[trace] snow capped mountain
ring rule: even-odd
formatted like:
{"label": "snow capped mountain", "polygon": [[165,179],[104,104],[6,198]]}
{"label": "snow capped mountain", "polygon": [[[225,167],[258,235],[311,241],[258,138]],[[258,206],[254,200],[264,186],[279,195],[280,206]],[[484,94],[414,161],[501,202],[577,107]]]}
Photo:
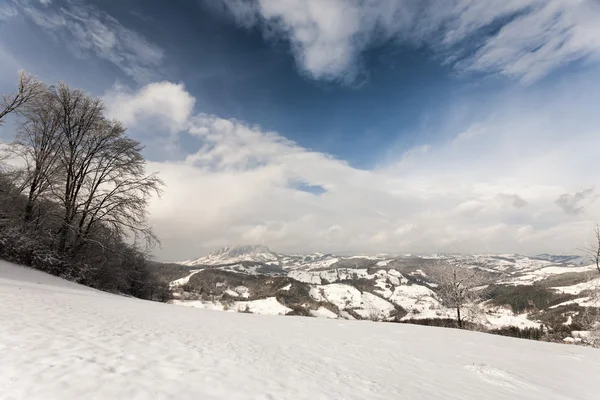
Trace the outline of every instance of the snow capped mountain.
{"label": "snow capped mountain", "polygon": [[228,265],[246,262],[261,263],[274,266],[279,266],[284,269],[307,269],[329,267],[338,262],[340,259],[330,254],[318,253],[303,255],[285,255],[276,253],[270,250],[267,246],[261,245],[240,245],[242,246],[225,247],[217,249],[212,252],[208,255],[197,259],[180,262],[178,264],[189,266],[197,266],[201,265],[208,266]]}
{"label": "snow capped mountain", "polygon": [[179,264],[188,266],[205,265],[222,265],[238,263],[243,261],[258,262],[270,264],[278,264],[281,256],[271,251],[268,247],[261,245],[244,245],[242,246],[224,247],[215,250],[208,255],[197,259],[180,262]]}

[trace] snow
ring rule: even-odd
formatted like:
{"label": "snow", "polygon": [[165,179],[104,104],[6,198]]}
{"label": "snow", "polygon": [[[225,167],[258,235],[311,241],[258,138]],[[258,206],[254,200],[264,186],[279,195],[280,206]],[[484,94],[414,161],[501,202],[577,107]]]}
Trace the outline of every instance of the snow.
{"label": "snow", "polygon": [[362,300],[361,309],[355,310],[357,314],[364,318],[374,318],[378,320],[384,320],[389,317],[391,313],[395,311],[395,306],[382,298],[367,292],[364,293],[362,293]]}
{"label": "snow", "polygon": [[521,328],[541,328],[541,323],[529,319],[527,313],[520,314],[516,314],[509,308],[499,306],[501,307],[485,307],[485,312],[482,317],[483,320],[481,322],[489,328],[499,328],[507,326],[513,326]]}
{"label": "snow", "polygon": [[289,291],[291,289],[292,285],[291,283],[287,285],[286,286],[281,288],[281,289],[278,290],[282,291]]}
{"label": "snow", "polygon": [[292,278],[299,281],[311,284],[320,284],[324,281],[331,283],[347,280],[351,280],[355,278],[366,279],[375,279],[385,281],[389,280],[392,284],[397,285],[408,282],[408,280],[399,272],[395,270],[386,270],[382,269],[373,274],[369,274],[366,268],[359,269],[345,268],[334,268],[334,269],[314,271],[296,270],[288,273],[288,277]]}
{"label": "snow", "polygon": [[242,297],[244,298],[248,298],[250,293],[249,289],[246,287],[241,285],[236,287],[233,290]]}
{"label": "snow", "polygon": [[203,257],[193,260],[178,262],[178,264],[189,266],[202,265],[209,265],[213,266],[220,265],[238,263],[245,261],[272,263],[278,264],[279,256],[268,249],[267,247],[258,245],[251,245],[247,246],[242,246],[226,247],[215,250],[205,257]]}
{"label": "snow", "polygon": [[270,298],[248,301],[234,301],[229,305],[219,302],[200,300],[186,300],[182,301],[174,299],[173,304],[182,306],[219,311],[232,311],[241,312],[248,311],[254,314],[273,315],[284,315],[293,310],[279,303],[275,297],[268,297]]}
{"label": "snow", "polygon": [[362,305],[362,293],[357,289],[352,286],[343,284],[331,284],[327,285],[317,286],[310,289],[310,296],[317,301],[327,301],[335,305],[341,309],[359,307]]}
{"label": "snow", "polygon": [[390,260],[386,260],[378,261],[376,264],[376,266],[381,266],[379,267],[386,266],[391,262],[395,260],[392,259],[388,259]]}
{"label": "snow", "polygon": [[580,297],[582,298],[577,298],[572,300],[566,301],[562,303],[549,307],[551,309],[557,308],[562,306],[566,306],[576,304],[583,307],[593,307],[600,308],[600,298],[594,297]]}
{"label": "snow", "polygon": [[[328,268],[337,263],[340,260],[337,258],[323,258],[325,259],[307,261],[303,261],[297,265],[293,266],[294,269],[302,269],[306,270],[322,268]],[[286,267],[290,267],[288,264]]]}
{"label": "snow", "polygon": [[182,286],[188,283],[190,278],[194,275],[204,270],[202,269],[197,269],[199,270],[194,270],[190,271],[190,274],[185,277],[172,281],[170,284],[171,287],[180,286]]}
{"label": "snow", "polygon": [[238,302],[239,307],[243,310],[245,305],[247,305],[250,312],[258,314],[271,315],[284,315],[293,310],[279,303],[275,297],[270,297],[263,299],[250,301],[248,302]]}
{"label": "snow", "polygon": [[320,307],[316,310],[312,310],[311,309],[310,314],[316,317],[333,319],[337,319],[338,315],[332,311],[331,311],[324,307]]}
{"label": "snow", "polygon": [[[596,268],[595,265],[589,265],[580,267],[568,266],[550,266],[531,270],[524,272],[520,275],[511,277],[511,278],[501,281],[500,283],[517,286],[520,285],[529,285],[555,275],[567,273],[580,273],[593,271]],[[535,265],[531,259],[533,269]]]}
{"label": "snow", "polygon": [[409,313],[404,319],[417,318],[434,318],[438,317],[442,307],[438,300],[436,299],[435,294],[431,289],[420,285],[403,285],[395,288],[394,293],[389,297],[389,301],[400,306]]}
{"label": "snow", "polygon": [[0,262],[0,399],[54,400],[59,399],[252,399],[409,399],[498,400],[519,399],[538,400],[597,400],[597,377],[600,366],[599,352],[593,349],[516,339],[465,331],[400,324],[211,312],[207,310],[156,303],[107,294],[21,267]]}
{"label": "snow", "polygon": [[230,296],[235,297],[239,297],[240,295],[236,292],[234,290],[228,289],[224,291],[224,293]]}
{"label": "snow", "polygon": [[597,278],[590,281],[577,284],[569,286],[561,287],[557,287],[551,288],[561,293],[577,295],[584,291],[596,291],[600,290],[600,278]]}
{"label": "snow", "polygon": [[377,256],[359,255],[354,255],[356,256],[352,256],[344,257],[344,259],[358,259],[375,260],[379,260],[380,258],[381,257]]}

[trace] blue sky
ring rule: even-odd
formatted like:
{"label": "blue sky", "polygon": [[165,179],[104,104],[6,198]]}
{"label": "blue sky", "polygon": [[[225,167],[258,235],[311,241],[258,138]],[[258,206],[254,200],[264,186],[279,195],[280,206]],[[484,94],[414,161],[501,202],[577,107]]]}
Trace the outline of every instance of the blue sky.
{"label": "blue sky", "polygon": [[[0,0],[0,92],[12,91],[18,69],[24,69],[49,82],[63,81],[104,97],[109,114],[124,121],[131,135],[145,143],[150,169],[159,171],[168,185],[163,198],[152,203],[151,219],[164,245],[156,255],[165,260],[195,257],[217,246],[244,243],[264,243],[279,251],[378,252],[573,252],[582,244],[599,215],[594,168],[600,122],[594,106],[600,99],[600,27],[600,4],[595,0],[513,0],[494,4],[465,0],[365,0],[285,0],[185,0],[168,3],[156,0]],[[13,135],[10,123],[0,130],[0,138],[8,143]]]}

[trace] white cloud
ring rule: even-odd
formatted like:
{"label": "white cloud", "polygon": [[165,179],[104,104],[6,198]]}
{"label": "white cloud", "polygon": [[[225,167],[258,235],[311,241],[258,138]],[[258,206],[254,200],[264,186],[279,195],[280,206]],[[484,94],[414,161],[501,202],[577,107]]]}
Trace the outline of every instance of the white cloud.
{"label": "white cloud", "polygon": [[156,45],[149,42],[136,32],[126,28],[118,21],[106,13],[87,3],[68,0],[60,7],[52,7],[51,1],[45,0],[33,2],[29,0],[14,1],[12,9],[26,16],[33,22],[64,41],[69,49],[78,56],[85,57],[90,53],[110,62],[117,66],[133,79],[141,83],[147,83],[157,77],[157,71],[163,62],[164,54],[162,49]]}
{"label": "white cloud", "polygon": [[186,91],[183,84],[175,84],[168,82],[155,82],[145,86],[140,90],[134,93],[125,88],[117,86],[104,95],[104,99],[107,106],[107,115],[112,118],[116,118],[127,125],[134,125],[141,120],[151,120],[159,123],[175,132],[185,128],[192,113],[195,102],[195,98]]}
{"label": "white cloud", "polygon": [[[590,201],[577,213],[568,213],[555,201],[566,193],[577,193],[594,186],[596,157],[593,149],[600,148],[600,118],[592,107],[600,100],[598,86],[582,80],[556,90],[541,106],[535,94],[514,93],[509,102],[500,101],[489,118],[474,122],[469,134],[457,131],[447,142],[416,148],[399,157],[396,162],[368,171],[357,169],[327,154],[306,149],[276,133],[212,115],[198,114],[184,121],[190,112],[160,114],[172,126],[186,126],[186,132],[202,144],[181,161],[151,162],[149,167],[160,172],[168,187],[162,198],[153,202],[151,208],[152,221],[163,242],[162,259],[182,259],[194,257],[216,246],[241,243],[264,243],[280,251],[300,252],[317,251],[390,252],[399,251],[479,251],[531,253],[542,252],[574,252],[584,240],[592,220],[600,217],[600,204]],[[160,108],[173,110],[192,101],[181,85],[163,83],[142,88],[139,92],[109,98],[109,107],[123,112],[123,116],[134,128]],[[325,192],[318,195],[299,190],[296,182],[324,187]],[[159,98],[172,103],[153,103],[150,93],[159,93]],[[567,202],[577,209],[580,195]]]}
{"label": "white cloud", "polygon": [[493,72],[530,82],[543,76],[555,68],[573,60],[600,57],[600,43],[597,39],[600,34],[600,4],[595,0],[513,0],[492,2],[468,0],[426,1],[400,0],[257,0],[253,2],[242,0],[229,0],[224,3],[242,26],[260,25],[264,28],[266,36],[283,36],[289,40],[299,67],[313,78],[353,82],[361,68],[361,54],[375,44],[390,40],[415,46],[426,45],[438,52],[462,70]]}

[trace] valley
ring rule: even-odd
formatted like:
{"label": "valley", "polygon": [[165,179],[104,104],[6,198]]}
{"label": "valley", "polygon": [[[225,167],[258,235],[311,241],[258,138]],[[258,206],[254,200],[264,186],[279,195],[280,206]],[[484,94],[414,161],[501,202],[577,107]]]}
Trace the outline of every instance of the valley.
{"label": "valley", "polygon": [[287,255],[276,253],[264,246],[237,246],[216,250],[205,257],[170,265],[179,272],[170,279],[174,297],[173,303],[177,305],[233,312],[280,315],[297,315],[336,319],[413,323],[448,326],[456,316],[456,311],[445,306],[436,292],[437,285],[431,275],[438,268],[455,263],[484,273],[486,284],[476,290],[484,291],[481,301],[467,306],[465,320],[479,329],[496,330],[510,327],[558,330],[557,339],[568,337],[579,330],[589,309],[600,308],[596,295],[600,282],[595,267],[582,257],[573,256],[469,255],[449,255],[445,254],[415,255],[336,256],[331,254]]}

